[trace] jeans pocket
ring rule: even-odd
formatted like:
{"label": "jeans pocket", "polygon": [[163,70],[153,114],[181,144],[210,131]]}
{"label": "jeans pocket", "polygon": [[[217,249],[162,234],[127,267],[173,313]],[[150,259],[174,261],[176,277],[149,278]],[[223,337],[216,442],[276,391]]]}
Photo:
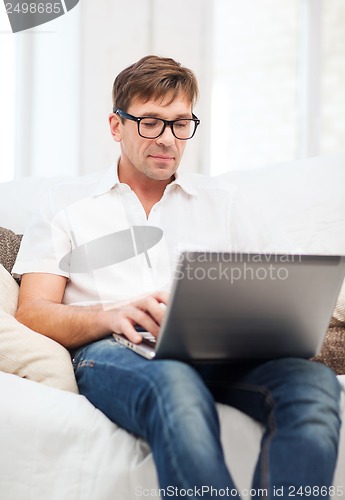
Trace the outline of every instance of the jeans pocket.
{"label": "jeans pocket", "polygon": [[[72,361],[75,374],[78,369],[84,367],[88,367],[92,368],[98,360],[103,361],[108,356],[113,357],[114,353],[119,350],[126,349],[126,347],[119,343],[111,336],[91,343],[84,346],[78,349],[75,354]],[[108,348],[111,347],[111,350]]]}
{"label": "jeans pocket", "polygon": [[89,344],[78,349],[74,356],[72,362],[75,373],[79,367],[87,365],[91,366],[92,361],[88,358],[88,354],[90,350],[92,344]]}

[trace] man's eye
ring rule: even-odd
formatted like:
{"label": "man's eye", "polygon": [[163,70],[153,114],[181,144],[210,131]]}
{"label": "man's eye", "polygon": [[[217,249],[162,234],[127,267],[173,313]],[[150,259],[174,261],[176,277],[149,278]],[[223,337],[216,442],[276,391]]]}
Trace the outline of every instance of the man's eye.
{"label": "man's eye", "polygon": [[160,124],[159,120],[151,119],[150,120],[146,119],[144,120],[142,120],[141,123],[144,127],[151,128],[155,127],[159,125],[161,125]]}
{"label": "man's eye", "polygon": [[190,120],[180,120],[175,122],[174,126],[180,129],[183,129],[188,127],[190,122],[188,121]]}

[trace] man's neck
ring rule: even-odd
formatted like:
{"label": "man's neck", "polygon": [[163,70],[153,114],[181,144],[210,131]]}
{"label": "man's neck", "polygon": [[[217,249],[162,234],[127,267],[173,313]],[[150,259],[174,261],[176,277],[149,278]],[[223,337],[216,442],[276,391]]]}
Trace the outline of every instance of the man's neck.
{"label": "man's neck", "polygon": [[160,180],[152,179],[140,172],[136,171],[135,172],[129,171],[121,166],[121,159],[118,166],[118,173],[119,181],[128,185],[136,194],[144,209],[147,217],[148,217],[152,208],[163,196],[166,186],[174,180],[174,176],[171,177],[165,180]]}

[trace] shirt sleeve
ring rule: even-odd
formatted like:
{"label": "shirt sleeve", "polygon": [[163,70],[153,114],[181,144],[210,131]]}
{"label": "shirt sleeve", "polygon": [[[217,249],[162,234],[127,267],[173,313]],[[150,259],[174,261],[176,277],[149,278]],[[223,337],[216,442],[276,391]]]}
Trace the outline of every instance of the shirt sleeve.
{"label": "shirt sleeve", "polygon": [[12,272],[15,277],[19,277],[24,274],[29,273],[46,273],[60,275],[68,278],[70,273],[60,268],[60,263],[63,257],[70,253],[72,247],[66,212],[62,208],[58,208],[54,195],[54,191],[50,190],[43,200],[37,213],[33,217],[25,231],[17,258]]}

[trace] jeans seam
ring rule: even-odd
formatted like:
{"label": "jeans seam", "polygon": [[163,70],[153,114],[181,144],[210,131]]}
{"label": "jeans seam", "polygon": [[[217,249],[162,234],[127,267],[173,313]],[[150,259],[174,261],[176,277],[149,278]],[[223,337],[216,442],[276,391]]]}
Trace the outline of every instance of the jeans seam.
{"label": "jeans seam", "polygon": [[157,400],[160,413],[164,416],[164,420],[166,424],[163,428],[163,432],[164,438],[166,445],[169,450],[169,460],[173,469],[175,473],[175,477],[178,477],[181,485],[185,486],[186,484],[182,476],[178,467],[177,468],[176,460],[172,451],[171,444],[171,439],[169,439],[168,430],[169,425],[168,412],[165,410],[163,402],[159,396],[159,392],[156,387],[149,378],[148,380],[150,385],[153,389],[155,396]]}
{"label": "jeans seam", "polygon": [[266,440],[264,437],[263,440],[261,450],[261,455],[262,459],[261,464],[261,473],[260,475],[262,487],[265,491],[269,492],[269,449],[274,436],[276,433],[276,422],[274,414],[274,410],[275,404],[274,400],[270,391],[265,391],[265,400],[269,407],[270,408],[268,420],[268,430]]}
{"label": "jeans seam", "polygon": [[264,386],[258,386],[251,384],[234,384],[234,388],[235,387],[242,389],[248,390],[259,393],[263,395],[266,403],[270,409],[269,414],[267,421],[267,425],[268,429],[266,435],[267,437],[263,439],[261,449],[261,472],[260,476],[261,488],[265,491],[269,492],[269,451],[270,445],[274,436],[276,432],[276,423],[274,413],[275,403],[271,391],[267,390]]}

